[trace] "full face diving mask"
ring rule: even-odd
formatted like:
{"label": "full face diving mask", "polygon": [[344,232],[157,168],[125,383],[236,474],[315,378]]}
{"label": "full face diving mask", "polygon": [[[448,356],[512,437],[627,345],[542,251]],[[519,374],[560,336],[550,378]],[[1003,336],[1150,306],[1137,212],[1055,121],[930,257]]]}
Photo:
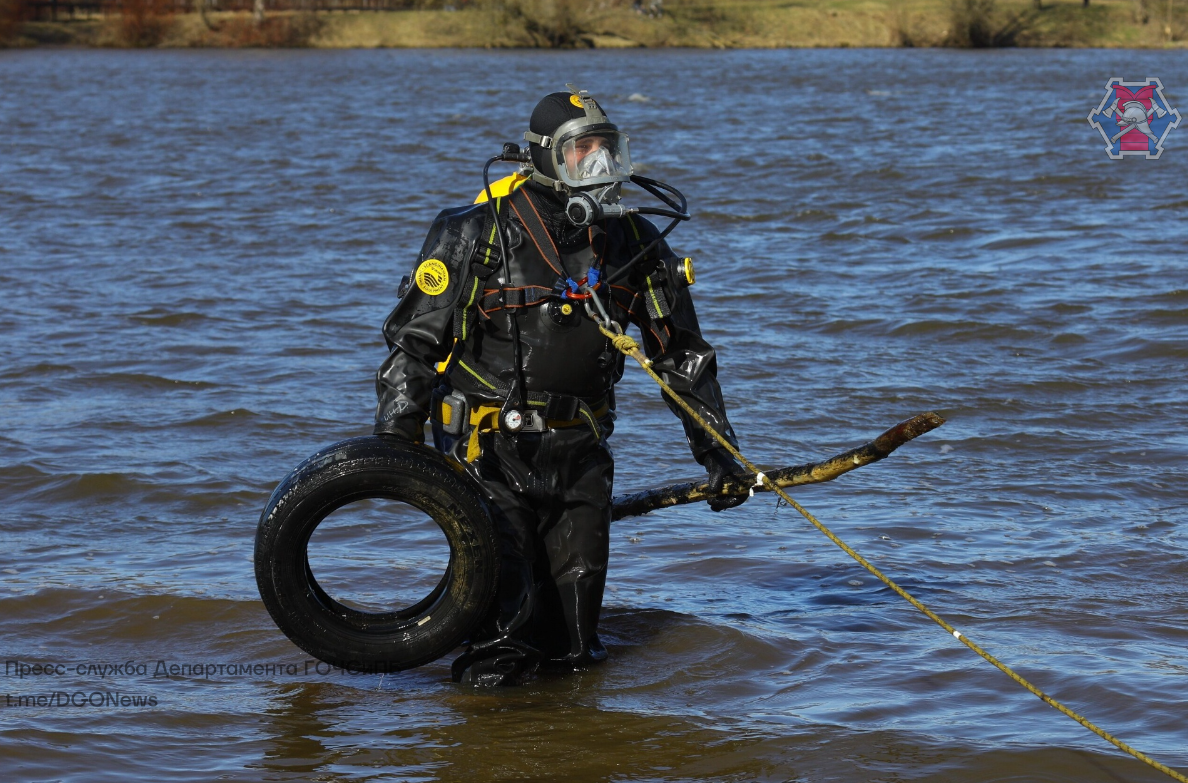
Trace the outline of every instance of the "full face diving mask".
{"label": "full face diving mask", "polygon": [[[546,161],[556,173],[556,179],[530,164],[537,153],[530,151],[521,151],[516,144],[504,144],[504,154],[492,158],[484,169],[484,181],[489,201],[491,197],[487,173],[491,163],[501,160],[523,163],[521,173],[538,183],[568,196],[565,213],[575,226],[587,226],[606,218],[617,218],[632,214],[655,215],[669,218],[673,222],[616,274],[622,275],[667,236],[679,222],[690,219],[685,198],[676,188],[654,179],[634,174],[628,147],[628,136],[613,125],[595,101],[572,84],[566,84],[571,91],[570,102],[584,110],[584,116],[569,120],[557,127],[552,137],[526,130],[522,138],[546,152]],[[633,183],[663,203],[663,207],[647,206],[627,207],[619,203],[622,184]]]}
{"label": "full face diving mask", "polygon": [[620,132],[588,94],[569,84],[572,95],[570,100],[584,109],[585,115],[563,123],[550,137],[528,131],[523,134],[525,140],[544,148],[557,175],[556,180],[537,169],[530,174],[535,181],[570,196],[566,212],[577,225],[585,225],[607,212],[601,208],[618,204],[622,184],[631,181],[632,171],[627,134]]}
{"label": "full face diving mask", "polygon": [[560,127],[554,140],[552,151],[555,169],[561,181],[572,190],[588,191],[594,188],[628,182],[632,172],[627,136],[610,123],[589,124],[583,117],[564,124]]}

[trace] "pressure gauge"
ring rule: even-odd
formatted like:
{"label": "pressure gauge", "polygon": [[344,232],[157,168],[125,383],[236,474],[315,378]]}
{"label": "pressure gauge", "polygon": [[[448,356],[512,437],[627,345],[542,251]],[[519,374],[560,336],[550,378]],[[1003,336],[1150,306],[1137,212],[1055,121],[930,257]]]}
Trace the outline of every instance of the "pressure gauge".
{"label": "pressure gauge", "polygon": [[520,411],[512,409],[503,414],[502,427],[504,431],[513,434],[517,433],[523,428],[524,422],[524,416]]}

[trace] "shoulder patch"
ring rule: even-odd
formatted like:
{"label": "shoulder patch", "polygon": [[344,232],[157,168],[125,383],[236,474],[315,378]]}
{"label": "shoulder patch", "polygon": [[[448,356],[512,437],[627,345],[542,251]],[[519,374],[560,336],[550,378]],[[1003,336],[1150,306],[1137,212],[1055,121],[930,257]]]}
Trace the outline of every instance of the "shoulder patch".
{"label": "shoulder patch", "polygon": [[435,258],[430,258],[421,263],[417,268],[415,274],[415,281],[418,287],[427,295],[436,296],[445,292],[449,283],[449,273],[445,263]]}

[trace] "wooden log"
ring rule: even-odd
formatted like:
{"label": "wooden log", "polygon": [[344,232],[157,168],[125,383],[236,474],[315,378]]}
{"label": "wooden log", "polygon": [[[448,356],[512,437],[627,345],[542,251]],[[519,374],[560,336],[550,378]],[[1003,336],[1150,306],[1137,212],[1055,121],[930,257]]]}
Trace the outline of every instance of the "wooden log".
{"label": "wooden log", "polygon": [[[852,470],[881,460],[905,443],[944,424],[946,419],[935,413],[929,411],[899,423],[868,443],[820,462],[784,468],[766,473],[767,477],[783,488],[832,480]],[[613,520],[641,515],[662,508],[707,500],[716,496],[708,491],[708,483],[689,482],[662,487],[616,497],[613,502]],[[743,482],[726,481],[720,496],[736,496],[748,494],[753,487],[756,493],[770,491],[765,487],[754,487],[754,476]]]}

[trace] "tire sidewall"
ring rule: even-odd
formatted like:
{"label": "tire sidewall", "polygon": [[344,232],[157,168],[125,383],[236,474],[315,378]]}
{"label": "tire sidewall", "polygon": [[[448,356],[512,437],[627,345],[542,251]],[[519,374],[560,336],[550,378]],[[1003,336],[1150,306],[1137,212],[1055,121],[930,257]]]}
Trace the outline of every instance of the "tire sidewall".
{"label": "tire sidewall", "polygon": [[[256,572],[262,598],[277,625],[295,644],[322,661],[357,671],[399,671],[433,661],[456,647],[472,632],[493,600],[498,576],[498,543],[487,507],[469,477],[436,452],[425,447],[373,437],[354,439],[328,448],[303,463],[277,488],[262,516],[256,539]],[[427,514],[438,524],[450,545],[450,564],[439,599],[405,621],[370,624],[335,602],[327,606],[307,577],[307,547],[313,531],[332,512],[352,502],[369,498],[383,498],[407,503]]]}

